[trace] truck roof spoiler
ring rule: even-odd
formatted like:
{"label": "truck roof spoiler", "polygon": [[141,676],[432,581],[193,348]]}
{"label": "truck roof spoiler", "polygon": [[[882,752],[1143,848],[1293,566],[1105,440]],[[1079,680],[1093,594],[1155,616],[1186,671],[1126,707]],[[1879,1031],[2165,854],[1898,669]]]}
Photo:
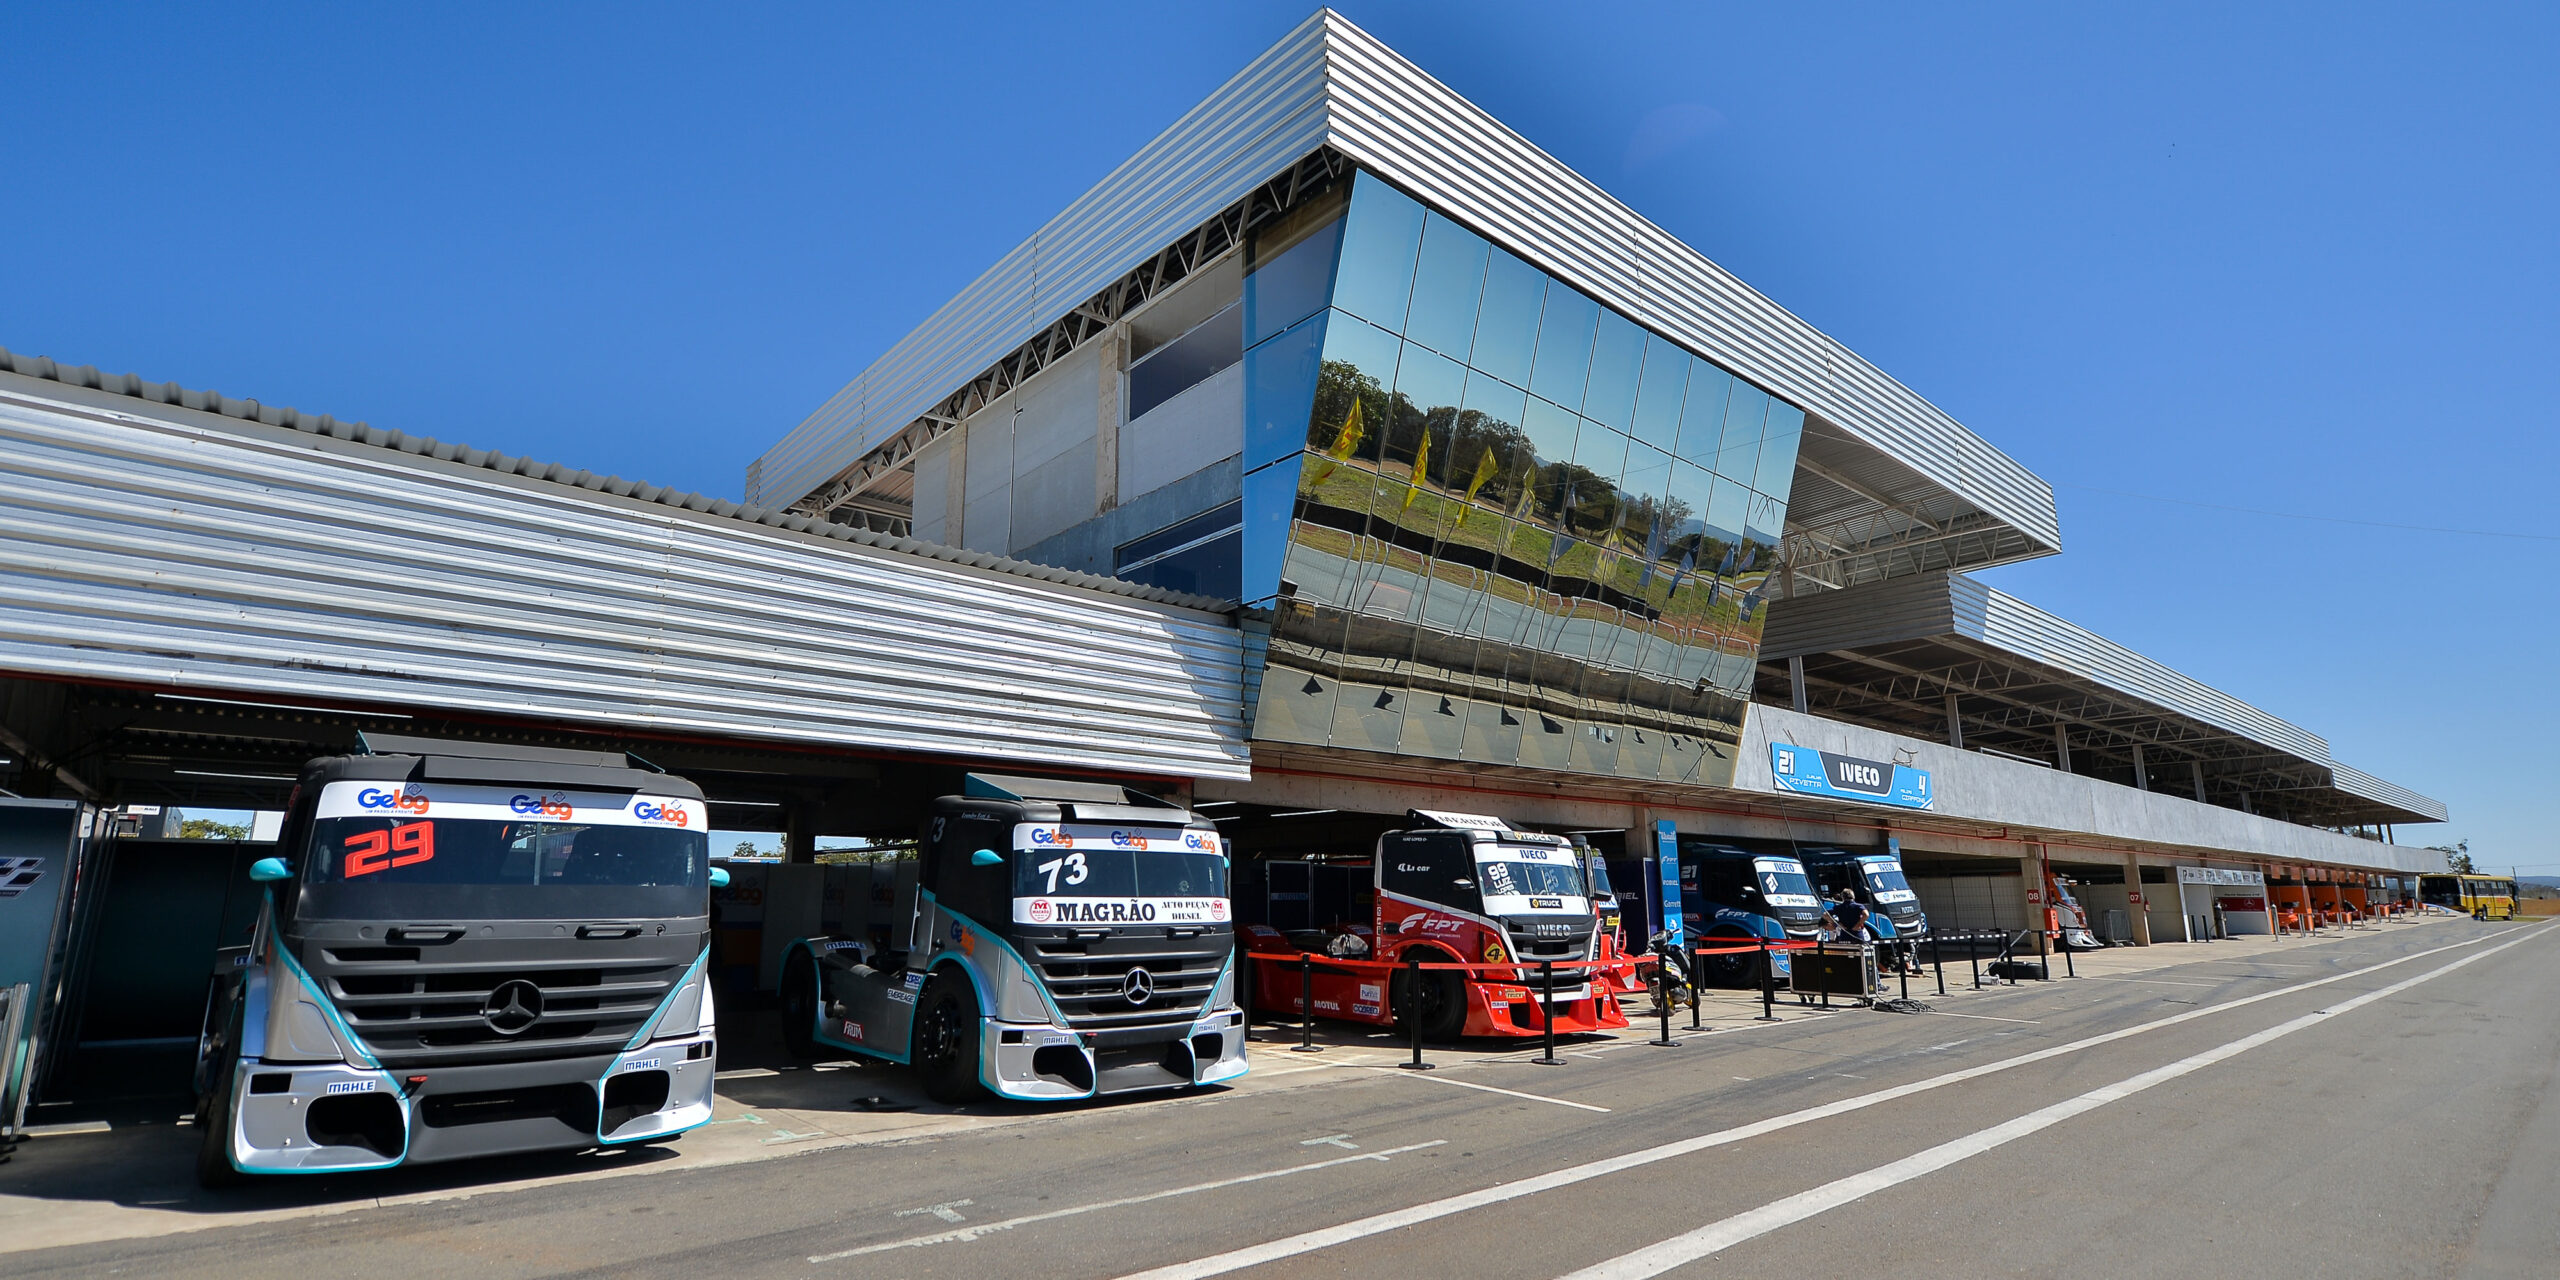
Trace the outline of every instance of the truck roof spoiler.
{"label": "truck roof spoiler", "polygon": [[[419,756],[424,779],[432,781],[488,781],[534,785],[573,786],[626,791],[665,785],[666,771],[630,753],[394,735],[364,731],[357,734],[361,753],[370,756]],[[698,792],[689,782],[679,790]]]}
{"label": "truck roof spoiler", "polygon": [[1410,808],[1406,817],[1411,821],[1447,828],[1506,832],[1514,829],[1504,820],[1495,816]]}
{"label": "truck roof spoiler", "polygon": [[1177,810],[1181,807],[1139,790],[1111,783],[972,773],[966,776],[964,795],[979,798],[1092,805],[1131,806]]}

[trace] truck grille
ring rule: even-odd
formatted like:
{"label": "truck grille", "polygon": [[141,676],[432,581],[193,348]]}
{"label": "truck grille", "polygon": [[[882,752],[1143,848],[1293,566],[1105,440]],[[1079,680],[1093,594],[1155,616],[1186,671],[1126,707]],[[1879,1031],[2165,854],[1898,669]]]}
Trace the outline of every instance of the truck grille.
{"label": "truck grille", "polygon": [[685,974],[701,942],[697,934],[600,941],[570,939],[466,939],[421,948],[306,944],[301,958],[348,1025],[387,1069],[587,1055],[619,1050],[637,1034]]}
{"label": "truck grille", "polygon": [[[1233,939],[1222,933],[1201,938],[1212,946],[1195,950],[1172,950],[1163,938],[1099,939],[1088,942],[1031,941],[1025,949],[1071,1027],[1080,1030],[1106,1030],[1167,1024],[1187,1025],[1204,1009],[1230,952]],[[1152,993],[1141,1003],[1127,998],[1132,970],[1143,970]]]}
{"label": "truck grille", "polygon": [[[1558,964],[1587,961],[1591,956],[1593,928],[1587,925],[1564,932],[1530,930],[1515,925],[1505,930],[1511,941],[1513,959],[1526,967],[1517,970],[1519,984],[1540,991],[1540,972],[1535,966],[1542,961]],[[1572,996],[1591,979],[1588,970],[1576,968],[1554,971],[1552,996]]]}

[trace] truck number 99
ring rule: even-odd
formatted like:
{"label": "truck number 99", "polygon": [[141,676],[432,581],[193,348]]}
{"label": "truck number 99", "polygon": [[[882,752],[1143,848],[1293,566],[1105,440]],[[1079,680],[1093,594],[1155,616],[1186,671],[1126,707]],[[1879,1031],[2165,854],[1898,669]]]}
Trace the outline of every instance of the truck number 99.
{"label": "truck number 99", "polygon": [[362,833],[349,838],[346,843],[344,876],[349,879],[385,870],[430,861],[434,856],[432,821],[420,821]]}

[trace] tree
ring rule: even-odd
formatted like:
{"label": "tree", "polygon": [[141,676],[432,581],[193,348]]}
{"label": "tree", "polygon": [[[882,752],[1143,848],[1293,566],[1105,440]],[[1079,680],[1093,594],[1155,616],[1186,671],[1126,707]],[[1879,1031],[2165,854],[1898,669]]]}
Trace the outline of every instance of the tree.
{"label": "tree", "polygon": [[2459,874],[2475,874],[2477,870],[2473,859],[2468,852],[2468,842],[2465,838],[2453,845],[2427,846],[2430,850],[2445,853],[2450,871]]}
{"label": "tree", "polygon": [[209,839],[246,840],[250,834],[250,828],[246,825],[219,822],[208,818],[187,818],[182,820],[179,834],[182,839]]}
{"label": "tree", "polygon": [[738,859],[754,859],[762,856],[755,843],[749,840],[741,840],[736,845],[731,856]]}

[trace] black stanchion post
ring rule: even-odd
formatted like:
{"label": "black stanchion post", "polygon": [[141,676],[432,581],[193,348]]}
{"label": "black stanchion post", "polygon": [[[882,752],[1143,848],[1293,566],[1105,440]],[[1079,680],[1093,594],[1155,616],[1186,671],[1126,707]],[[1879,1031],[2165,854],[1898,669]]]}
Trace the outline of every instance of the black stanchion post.
{"label": "black stanchion post", "polygon": [[1901,1000],[1909,1001],[1909,966],[1901,964],[1896,964],[1900,975],[1900,986]]}
{"label": "black stanchion post", "polygon": [[[1421,1070],[1433,1069],[1432,1065],[1422,1061],[1422,1018],[1411,1015],[1408,1019],[1411,1056],[1409,1062],[1398,1064],[1402,1069]],[[1418,1004],[1423,977],[1420,948],[1406,951],[1408,980],[1408,1008]]]}
{"label": "black stanchion post", "polygon": [[1831,1008],[1829,972],[1827,961],[1827,942],[1817,933],[1816,945],[1817,963],[1817,984],[1820,989],[1820,1007],[1827,1009]]}
{"label": "black stanchion post", "polygon": [[1982,986],[1977,942],[1979,935],[1968,935],[1966,939],[1967,958],[1972,975],[1972,985],[1974,990],[1980,990]]}
{"label": "black stanchion post", "polygon": [[1701,978],[1705,957],[1699,950],[1692,948],[1688,982],[1688,1003],[1692,1018],[1692,1030],[1701,1030],[1701,1011],[1702,983]]}
{"label": "black stanchion post", "polygon": [[[2050,980],[2050,955],[2052,947],[2040,948],[2039,966],[2040,970],[2040,978],[2046,981]],[[2053,941],[2057,946],[2061,941],[2057,930]]]}
{"label": "black stanchion post", "polygon": [[1758,940],[1760,955],[1759,972],[1764,1011],[1758,1020],[1767,1021],[1778,1021],[1774,1014],[1775,983],[1774,978],[1773,953],[1765,936]]}
{"label": "black stanchion post", "polygon": [[2066,973],[2068,977],[2076,978],[2076,964],[2067,938],[2060,939],[2066,962]]}
{"label": "black stanchion post", "polygon": [[[1670,1031],[1670,1002],[1667,996],[1667,975],[1663,979],[1666,998],[1655,1001],[1659,1023],[1659,1037],[1649,1043],[1662,1047],[1677,1047],[1678,1042],[1672,1039]],[[1659,972],[1659,961],[1657,957],[1657,972]]]}
{"label": "black stanchion post", "polygon": [[1555,992],[1552,979],[1552,961],[1541,960],[1539,965],[1543,999],[1541,1006],[1543,1054],[1532,1062],[1539,1065],[1564,1065],[1555,1054],[1553,1019],[1555,1015]]}
{"label": "black stanchion post", "polygon": [[1313,1007],[1312,1000],[1312,954],[1301,951],[1301,998],[1300,1003],[1301,1043],[1290,1051],[1306,1053],[1319,1052],[1320,1048],[1312,1044]]}
{"label": "black stanchion post", "polygon": [[1938,994],[1944,998],[1946,994],[1942,949],[1939,938],[1932,929],[1929,935],[1931,945],[1933,964],[1935,970]]}

